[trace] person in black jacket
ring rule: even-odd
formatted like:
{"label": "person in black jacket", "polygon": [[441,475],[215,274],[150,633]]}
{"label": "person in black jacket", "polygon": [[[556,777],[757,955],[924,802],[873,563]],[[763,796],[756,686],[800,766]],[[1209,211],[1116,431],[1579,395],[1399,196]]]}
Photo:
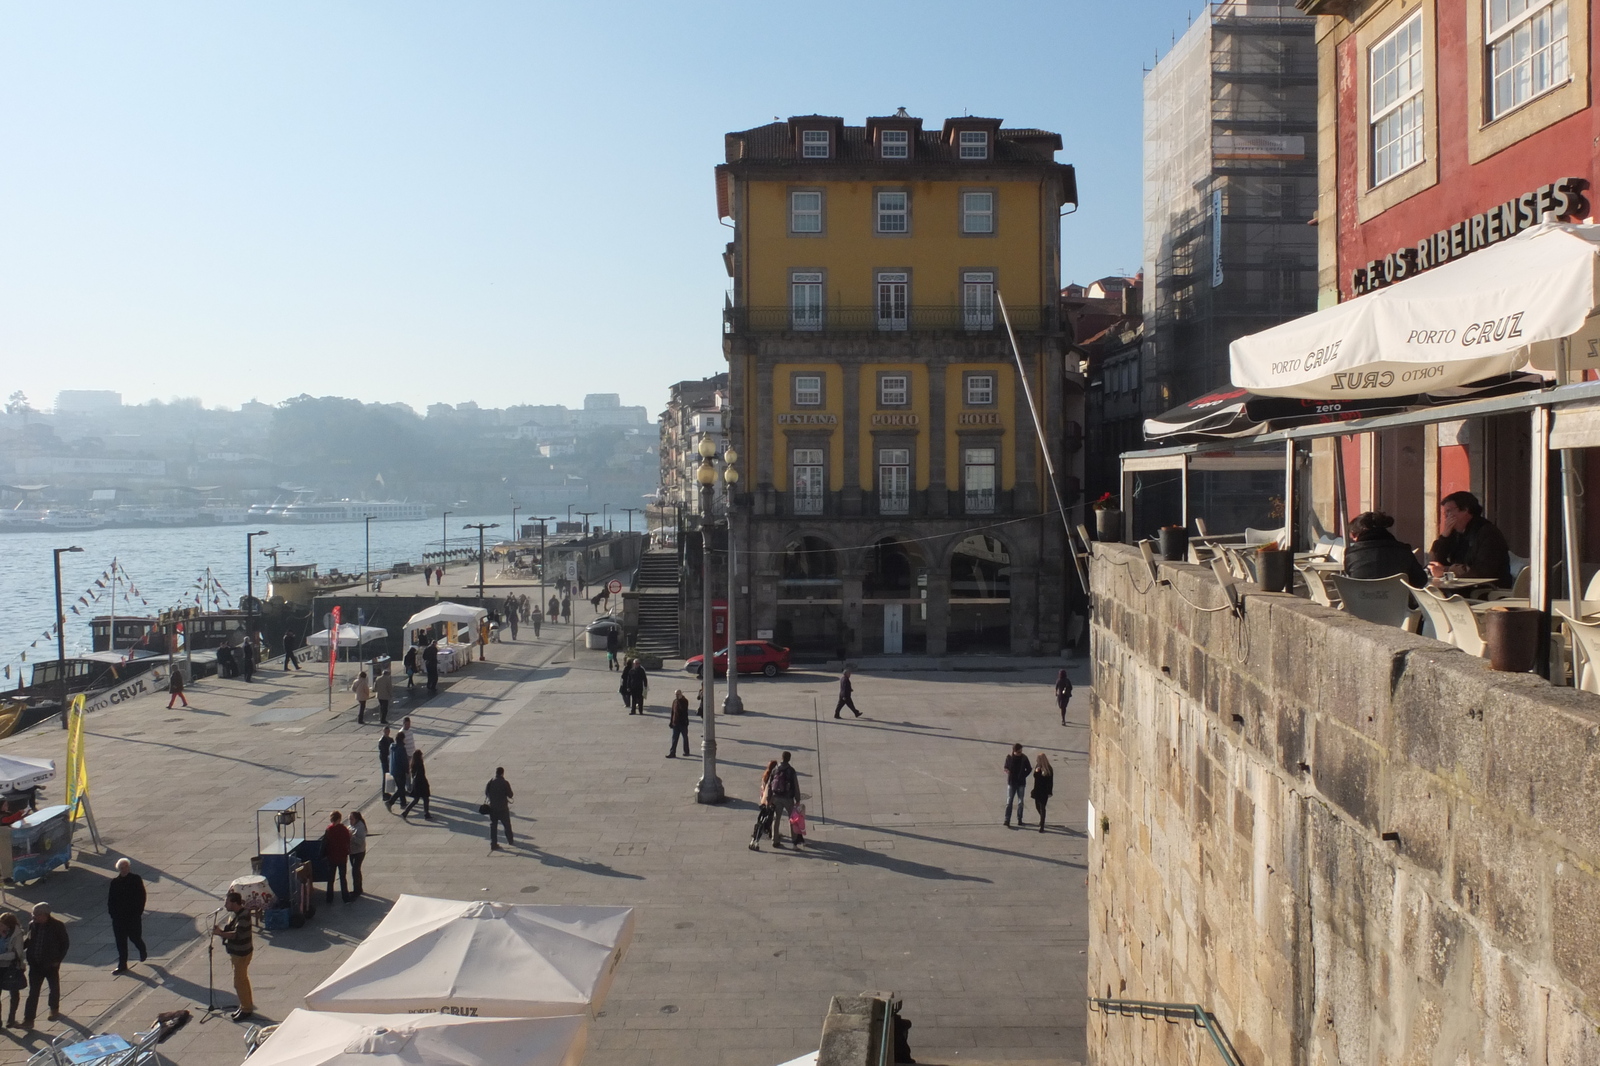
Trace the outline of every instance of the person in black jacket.
{"label": "person in black jacket", "polygon": [[1045,832],[1045,820],[1048,803],[1053,793],[1053,769],[1046,755],[1042,751],[1036,758],[1031,795],[1040,818],[1039,832]]}
{"label": "person in black jacket", "polygon": [[1024,819],[1024,791],[1031,773],[1031,767],[1020,743],[1016,743],[1004,761],[1003,768],[1007,778],[1007,794],[1004,824],[1009,828],[1011,824],[1012,805],[1014,800],[1018,828],[1022,828]]}
{"label": "person in black jacket", "polygon": [[282,643],[284,654],[284,664],[283,668],[286,673],[292,668],[296,670],[303,669],[293,654],[299,646],[298,636],[291,630],[285,630]]}
{"label": "person in black jacket", "polygon": [[120,858],[115,865],[117,875],[109,881],[107,906],[118,955],[118,965],[111,973],[118,975],[128,973],[128,945],[130,941],[138,949],[140,962],[147,960],[147,950],[142,935],[142,915],[146,906],[146,892],[143,878],[131,872],[131,862],[126,858]]}
{"label": "person in black jacket", "polygon": [[1353,542],[1347,546],[1344,559],[1345,572],[1348,576],[1363,579],[1378,579],[1399,575],[1414,587],[1422,587],[1429,581],[1428,575],[1413,553],[1411,546],[1395,538],[1389,531],[1395,519],[1380,511],[1369,511],[1356,516],[1350,523],[1349,530]]}

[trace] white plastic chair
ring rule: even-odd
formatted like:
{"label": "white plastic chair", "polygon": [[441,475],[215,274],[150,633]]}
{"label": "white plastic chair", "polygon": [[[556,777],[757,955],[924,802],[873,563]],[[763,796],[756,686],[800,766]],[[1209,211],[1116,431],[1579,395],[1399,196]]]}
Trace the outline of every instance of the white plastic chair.
{"label": "white plastic chair", "polygon": [[1443,598],[1427,587],[1417,588],[1408,584],[1407,587],[1423,612],[1425,619],[1421,632],[1423,636],[1428,636],[1446,643],[1454,643],[1452,636],[1452,623],[1442,606]]}
{"label": "white plastic chair", "polygon": [[1487,648],[1476,616],[1469,601],[1458,594],[1447,597],[1436,597],[1440,608],[1448,621],[1450,629],[1449,641],[1468,654],[1480,658],[1486,656]]}
{"label": "white plastic chair", "polygon": [[1281,545],[1284,539],[1285,529],[1281,528],[1264,530],[1246,527],[1244,534],[1244,543],[1246,547],[1251,547],[1274,543]]}
{"label": "white plastic chair", "polygon": [[1574,665],[1575,685],[1579,690],[1600,694],[1600,619],[1586,620],[1573,619],[1558,607],[1554,610],[1563,620],[1577,650],[1581,651],[1582,663]]}
{"label": "white plastic chair", "polygon": [[1360,579],[1334,573],[1331,578],[1339,593],[1343,609],[1361,619],[1383,625],[1395,626],[1416,633],[1422,615],[1410,606],[1410,589],[1399,575],[1378,579]]}
{"label": "white plastic chair", "polygon": [[1324,580],[1321,572],[1311,568],[1306,568],[1298,571],[1306,586],[1311,600],[1318,604],[1331,607],[1335,605]]}

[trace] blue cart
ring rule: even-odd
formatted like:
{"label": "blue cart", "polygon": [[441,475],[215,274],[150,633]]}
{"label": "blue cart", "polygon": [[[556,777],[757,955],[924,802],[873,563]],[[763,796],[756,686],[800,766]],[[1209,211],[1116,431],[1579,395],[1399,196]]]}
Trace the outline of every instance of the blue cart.
{"label": "blue cart", "polygon": [[54,805],[34,811],[8,827],[0,827],[0,842],[9,835],[10,877],[16,883],[26,883],[39,880],[56,867],[67,868],[72,856],[72,840],[74,825],[70,817],[71,808],[65,805]]}

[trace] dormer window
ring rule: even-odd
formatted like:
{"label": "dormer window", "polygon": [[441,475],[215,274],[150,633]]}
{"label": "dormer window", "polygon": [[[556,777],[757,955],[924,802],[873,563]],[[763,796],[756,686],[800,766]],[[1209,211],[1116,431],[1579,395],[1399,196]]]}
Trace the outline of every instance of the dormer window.
{"label": "dormer window", "polygon": [[828,158],[830,154],[830,135],[828,130],[804,130],[802,134],[802,157],[807,158]]}
{"label": "dormer window", "polygon": [[881,157],[887,159],[905,159],[909,157],[909,131],[903,130],[882,130],[879,135],[880,153]]}
{"label": "dormer window", "polygon": [[959,158],[966,160],[986,160],[989,155],[989,135],[987,131],[974,131],[968,130],[959,132]]}

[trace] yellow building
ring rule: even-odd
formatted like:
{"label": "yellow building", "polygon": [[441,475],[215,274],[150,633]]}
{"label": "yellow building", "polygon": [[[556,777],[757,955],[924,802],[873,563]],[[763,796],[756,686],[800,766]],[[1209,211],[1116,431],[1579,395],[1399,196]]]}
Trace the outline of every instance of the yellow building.
{"label": "yellow building", "polygon": [[[724,259],[733,281],[723,330],[732,402],[730,429],[744,477],[734,501],[734,540],[740,556],[739,629],[809,653],[1055,652],[1062,645],[1067,564],[1063,531],[1018,367],[1025,373],[1069,506],[1080,483],[1059,454],[1064,407],[1081,406],[1081,379],[1066,370],[1059,302],[1059,216],[1064,205],[1077,202],[1073,169],[1054,160],[1062,139],[1046,130],[1004,128],[997,118],[955,118],[933,132],[903,111],[849,127],[838,117],[802,116],[726,136],[726,162],[715,169],[719,216],[735,230]],[[1018,354],[1008,340],[1002,302],[1016,336]]]}

